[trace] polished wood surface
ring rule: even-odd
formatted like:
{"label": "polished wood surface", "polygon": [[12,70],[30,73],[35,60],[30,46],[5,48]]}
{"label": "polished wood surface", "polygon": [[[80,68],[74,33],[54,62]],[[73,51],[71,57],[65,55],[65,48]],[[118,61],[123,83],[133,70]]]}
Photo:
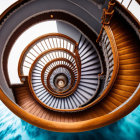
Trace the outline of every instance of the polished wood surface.
{"label": "polished wood surface", "polygon": [[[91,42],[97,46],[98,46],[95,39],[97,38],[97,36],[85,23],[73,16],[67,13],[60,11],[47,11],[47,12],[37,15],[34,17],[32,17],[28,20],[24,22],[15,30],[11,36],[11,37],[8,41],[6,46],[5,49],[3,57],[3,69],[6,80],[9,86],[11,85],[9,78],[6,64],[8,63],[8,57],[12,47],[17,38],[27,29],[31,27],[33,25],[37,23],[39,23],[43,21],[50,20],[50,15],[54,15],[54,20],[60,20],[65,21],[71,23],[71,25],[76,27],[80,30],[87,36],[88,36],[89,40],[91,40]],[[6,19],[6,16],[15,10],[16,6],[21,5],[27,1],[31,1],[29,0],[20,0],[18,1],[7,9],[1,16],[0,14],[0,23],[2,23],[2,21]],[[97,49],[99,52],[98,48]]]}
{"label": "polished wood surface", "polygon": [[[21,82],[23,82],[22,78],[23,74],[22,72],[23,66],[23,62],[25,61],[25,57],[26,58],[28,53],[33,47],[34,46],[40,41],[51,38],[51,37],[54,38],[52,37],[57,37],[62,39],[62,38],[66,40],[70,41],[70,43],[74,45],[74,52],[76,51],[77,47],[77,42],[71,38],[63,34],[57,33],[50,33],[48,34],[47,34],[40,36],[32,41],[32,42],[27,45],[23,51],[20,57],[18,64],[18,74],[20,78]],[[55,47],[55,49],[51,46],[51,48],[48,48],[48,47],[47,43],[46,45],[48,49],[49,50],[45,50],[44,45],[43,47],[45,51],[45,53],[49,53],[49,52],[57,50],[56,49]],[[64,48],[60,48],[64,45],[61,46],[61,42],[59,47],[57,43],[57,47],[61,49],[62,51],[63,49]],[[72,54],[74,53],[70,53],[72,52],[66,48],[65,51],[66,51],[71,54]],[[39,58],[40,55],[42,56],[39,52],[35,52],[39,55],[37,58]],[[37,48],[42,52],[39,47]],[[32,60],[32,58],[28,58],[31,60]],[[78,54],[76,54],[77,56],[78,58]],[[49,41],[50,46],[51,45],[50,43]],[[53,45],[55,46],[54,43]],[[36,51],[35,49],[34,51]],[[64,41],[63,42],[64,44]]]}
{"label": "polished wood surface", "polygon": [[[92,107],[86,110],[79,112],[69,113],[63,112],[65,113],[58,112],[54,112],[50,110],[48,110],[39,105],[33,98],[29,91],[28,87],[21,88],[19,87],[14,89],[14,92],[17,99],[17,103],[24,109],[28,111],[28,112],[41,118],[44,117],[43,119],[51,120],[52,121],[69,122],[73,122],[86,121],[92,119],[98,118],[109,113],[116,109],[126,101],[128,100],[130,96],[132,96],[137,87],[140,82],[140,65],[139,67],[140,60],[139,53],[140,51],[138,43],[136,39],[137,38],[131,38],[133,37],[132,32],[127,30],[124,25],[118,26],[120,23],[114,19],[112,23],[109,27],[112,32],[114,36],[117,48],[119,59],[119,69],[118,74],[116,78],[116,80],[111,90],[105,98],[101,101]],[[124,33],[128,34],[126,35],[128,36],[124,37]],[[130,42],[134,42],[135,39],[136,40],[135,44],[134,44]],[[34,108],[36,108],[37,112],[35,111],[34,113]],[[47,115],[43,115],[46,111]],[[62,115],[63,113],[63,119],[61,119]],[[42,112],[42,116],[40,113],[38,112]],[[129,40],[129,45],[128,42],[128,38]],[[130,37],[129,35],[128,33],[130,33]],[[127,61],[127,63],[125,62],[123,61]],[[113,24],[114,21],[115,24]]]}
{"label": "polished wood surface", "polygon": [[41,128],[53,131],[64,132],[78,132],[90,130],[104,126],[112,123],[118,120],[126,115],[130,112],[136,107],[140,104],[140,87],[138,87],[140,82],[140,55],[139,57],[140,52],[139,41],[133,30],[123,21],[117,16],[113,18],[109,28],[112,32],[115,40],[118,53],[119,61],[119,67],[118,74],[115,81],[113,86],[107,96],[97,104],[86,110],[80,112],[68,113],[55,112],[50,110],[46,109],[35,101],[27,85],[21,87],[15,86],[13,89],[16,99],[18,106],[11,101],[4,93],[4,91],[0,90],[0,98],[7,106],[9,108],[17,115],[26,121]]}

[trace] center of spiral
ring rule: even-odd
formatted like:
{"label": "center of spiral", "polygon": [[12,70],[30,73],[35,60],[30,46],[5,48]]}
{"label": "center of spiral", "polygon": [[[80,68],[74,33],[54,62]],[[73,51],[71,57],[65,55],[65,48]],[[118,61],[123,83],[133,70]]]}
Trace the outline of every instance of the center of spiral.
{"label": "center of spiral", "polygon": [[65,82],[63,80],[59,80],[58,82],[58,86],[61,88],[65,87]]}
{"label": "center of spiral", "polygon": [[56,76],[54,81],[55,85],[58,89],[62,89],[66,87],[68,83],[68,79],[66,75],[64,74],[60,74]]}

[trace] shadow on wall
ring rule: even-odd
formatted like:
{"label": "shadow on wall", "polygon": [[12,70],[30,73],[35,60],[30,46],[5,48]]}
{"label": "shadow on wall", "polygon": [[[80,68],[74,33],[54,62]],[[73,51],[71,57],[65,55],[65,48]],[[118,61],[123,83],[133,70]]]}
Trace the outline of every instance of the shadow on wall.
{"label": "shadow on wall", "polygon": [[6,108],[4,104],[0,101],[0,140],[113,140],[138,140],[140,137],[140,111],[140,105],[132,112],[128,115],[122,119],[115,123],[105,127],[98,129],[90,131],[79,133],[60,133],[48,131],[41,129],[31,125],[28,123],[22,120],[16,116]]}

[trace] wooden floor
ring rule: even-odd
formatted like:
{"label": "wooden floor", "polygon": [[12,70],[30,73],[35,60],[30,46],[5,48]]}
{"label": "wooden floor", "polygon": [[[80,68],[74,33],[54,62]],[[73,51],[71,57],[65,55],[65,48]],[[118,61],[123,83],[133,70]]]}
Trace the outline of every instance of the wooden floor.
{"label": "wooden floor", "polygon": [[27,86],[19,87],[13,89],[16,99],[17,102],[21,108],[22,108],[28,112],[41,118],[53,121],[68,122],[73,122],[87,120],[104,115],[112,111],[119,106],[129,98],[133,93],[140,82],[140,50],[139,41],[132,30],[126,25],[126,23],[121,20],[117,20],[118,18],[119,17],[114,17],[110,26],[113,32],[117,46],[119,57],[119,72],[117,78],[114,85],[112,89],[104,99],[100,102],[91,108],[87,110],[79,112],[71,113],[64,113],[56,112],[46,109],[36,102],[32,96]]}

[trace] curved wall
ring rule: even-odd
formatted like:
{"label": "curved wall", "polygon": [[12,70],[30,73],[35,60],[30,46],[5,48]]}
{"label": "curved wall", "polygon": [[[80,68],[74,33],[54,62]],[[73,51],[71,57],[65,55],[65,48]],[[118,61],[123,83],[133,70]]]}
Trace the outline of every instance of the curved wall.
{"label": "curved wall", "polygon": [[[86,26],[90,28],[97,36],[99,32],[101,27],[100,20],[101,22],[101,19],[102,9],[99,9],[97,5],[94,2],[90,1],[82,0],[79,2],[80,1],[68,0],[46,0],[48,1],[40,0],[36,0],[32,1],[32,0],[23,4],[19,7],[14,10],[14,12],[11,12],[7,19],[1,20],[0,33],[0,58],[3,58],[3,51],[6,46],[9,39],[12,36],[16,29],[26,21],[31,18],[39,14],[44,13],[51,11],[62,11],[66,13],[68,13],[79,19],[80,21],[84,22]],[[11,98],[10,99],[14,100],[12,92],[9,88],[5,79],[4,75],[3,66],[2,66],[4,62],[6,61],[1,59],[0,72],[1,79],[0,84],[2,89],[5,93],[9,93],[6,95]]]}

